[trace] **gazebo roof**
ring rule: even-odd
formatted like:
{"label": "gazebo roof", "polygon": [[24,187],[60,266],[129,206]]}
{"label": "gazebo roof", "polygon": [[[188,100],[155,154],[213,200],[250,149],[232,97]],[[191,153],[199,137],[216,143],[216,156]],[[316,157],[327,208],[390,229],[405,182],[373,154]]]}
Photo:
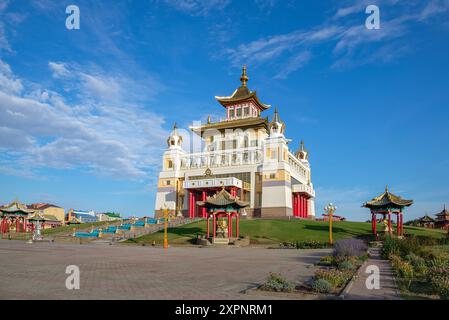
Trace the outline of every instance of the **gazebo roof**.
{"label": "gazebo roof", "polygon": [[226,207],[241,208],[247,207],[249,204],[248,202],[242,201],[237,197],[234,197],[228,192],[223,187],[221,191],[218,192],[212,196],[208,197],[205,201],[199,201],[196,203],[200,206],[203,206],[207,208],[222,208]]}
{"label": "gazebo roof", "polygon": [[424,216],[418,220],[421,222],[434,222],[435,220],[431,217],[426,214],[425,213],[425,216]]}
{"label": "gazebo roof", "polygon": [[28,209],[26,205],[20,203],[16,200],[14,201],[8,205],[2,206],[0,208],[0,213],[8,215],[8,214],[13,215],[11,214],[26,215],[31,214],[35,212],[35,210]]}
{"label": "gazebo roof", "polygon": [[444,206],[444,209],[439,213],[435,215],[437,216],[442,217],[446,216],[449,216],[449,212],[446,208],[446,206]]}
{"label": "gazebo roof", "polygon": [[362,205],[363,207],[375,209],[390,208],[401,208],[412,205],[413,204],[413,200],[407,200],[393,194],[388,191],[388,187],[386,187],[385,192],[377,197],[373,198],[372,200],[368,201]]}
{"label": "gazebo roof", "polygon": [[45,216],[40,213],[35,213],[31,215],[28,219],[30,221],[45,221],[50,220],[45,217]]}

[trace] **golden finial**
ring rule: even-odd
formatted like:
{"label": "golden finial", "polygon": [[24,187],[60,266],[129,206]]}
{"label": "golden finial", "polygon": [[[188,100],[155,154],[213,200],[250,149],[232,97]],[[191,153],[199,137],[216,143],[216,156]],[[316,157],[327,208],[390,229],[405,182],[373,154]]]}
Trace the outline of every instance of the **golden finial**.
{"label": "golden finial", "polygon": [[211,116],[209,115],[207,119],[207,124],[210,124],[211,122]]}
{"label": "golden finial", "polygon": [[385,190],[385,192],[388,192],[388,185],[386,185]]}
{"label": "golden finial", "polygon": [[242,69],[242,74],[240,80],[242,84],[242,86],[246,87],[246,84],[249,79],[246,73],[246,65],[244,65]]}

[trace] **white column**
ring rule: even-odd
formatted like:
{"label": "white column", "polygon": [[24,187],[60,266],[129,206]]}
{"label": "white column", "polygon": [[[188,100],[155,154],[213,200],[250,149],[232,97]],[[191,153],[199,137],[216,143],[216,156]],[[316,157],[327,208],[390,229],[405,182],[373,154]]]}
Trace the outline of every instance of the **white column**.
{"label": "white column", "polygon": [[307,200],[308,202],[308,213],[307,211],[308,216],[312,216],[315,217],[315,201],[313,197]]}

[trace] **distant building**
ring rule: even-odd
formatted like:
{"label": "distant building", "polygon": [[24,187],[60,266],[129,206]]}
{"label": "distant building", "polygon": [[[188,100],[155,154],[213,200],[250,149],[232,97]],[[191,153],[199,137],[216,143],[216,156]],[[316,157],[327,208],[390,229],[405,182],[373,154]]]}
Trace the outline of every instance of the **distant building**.
{"label": "distant building", "polygon": [[[346,219],[346,218],[341,216],[335,215],[332,216],[332,221],[345,221]],[[329,221],[329,215],[327,214],[322,214],[323,218],[322,217],[322,221]]]}
{"label": "distant building", "polygon": [[416,225],[418,226],[428,228],[434,228],[435,226],[435,219],[426,214],[422,217],[418,219],[417,218]]}
{"label": "distant building", "polygon": [[444,206],[444,208],[441,212],[436,214],[435,224],[435,228],[438,228],[448,230],[449,228],[449,212],[446,208],[446,206]]}
{"label": "distant building", "polygon": [[49,221],[57,222],[58,221],[62,224],[64,224],[65,220],[65,210],[62,208],[58,206],[52,204],[46,203],[37,203],[26,206],[30,209],[34,210],[39,214],[49,219]]}
{"label": "distant building", "polygon": [[71,222],[72,221],[77,221],[81,223],[86,223],[97,222],[99,221],[97,216],[94,211],[85,211],[70,209],[67,216],[67,221]]}
{"label": "distant building", "polygon": [[122,218],[120,214],[121,213],[107,212],[103,214],[107,216],[109,220],[107,221],[111,221],[122,220]]}

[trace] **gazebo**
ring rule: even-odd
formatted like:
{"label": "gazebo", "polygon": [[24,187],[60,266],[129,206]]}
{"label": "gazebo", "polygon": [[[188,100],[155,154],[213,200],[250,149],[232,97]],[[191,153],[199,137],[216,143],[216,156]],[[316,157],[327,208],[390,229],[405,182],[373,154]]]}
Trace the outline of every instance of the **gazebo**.
{"label": "gazebo", "polygon": [[425,216],[424,216],[419,219],[418,220],[418,225],[421,227],[430,228],[434,228],[435,224],[435,220],[426,213]]}
{"label": "gazebo", "polygon": [[35,211],[27,208],[27,206],[18,202],[16,199],[15,201],[8,205],[0,207],[0,218],[1,216],[0,230],[2,234],[7,233],[14,227],[15,232],[27,232],[28,215],[33,214]]}
{"label": "gazebo", "polygon": [[363,204],[362,206],[370,209],[372,217],[372,231],[374,235],[377,235],[376,226],[377,228],[377,214],[383,215],[383,219],[388,218],[388,231],[391,236],[392,232],[392,228],[391,215],[396,213],[397,217],[397,236],[403,236],[403,208],[409,206],[413,204],[413,200],[406,200],[389,192],[387,186],[383,194],[382,194]]}
{"label": "gazebo", "polygon": [[[247,207],[249,204],[248,202],[240,201],[238,197],[233,195],[226,191],[224,187],[221,188],[223,189],[212,196],[207,197],[205,201],[198,201],[197,204],[202,207],[205,207],[208,213],[207,216],[207,238],[210,239],[210,221],[212,218],[212,237],[213,243],[217,242],[216,239],[219,234],[220,238],[227,239],[227,243],[235,234],[235,239],[239,237],[239,229],[240,209]],[[236,218],[235,229],[235,233],[233,231],[233,219]]]}

